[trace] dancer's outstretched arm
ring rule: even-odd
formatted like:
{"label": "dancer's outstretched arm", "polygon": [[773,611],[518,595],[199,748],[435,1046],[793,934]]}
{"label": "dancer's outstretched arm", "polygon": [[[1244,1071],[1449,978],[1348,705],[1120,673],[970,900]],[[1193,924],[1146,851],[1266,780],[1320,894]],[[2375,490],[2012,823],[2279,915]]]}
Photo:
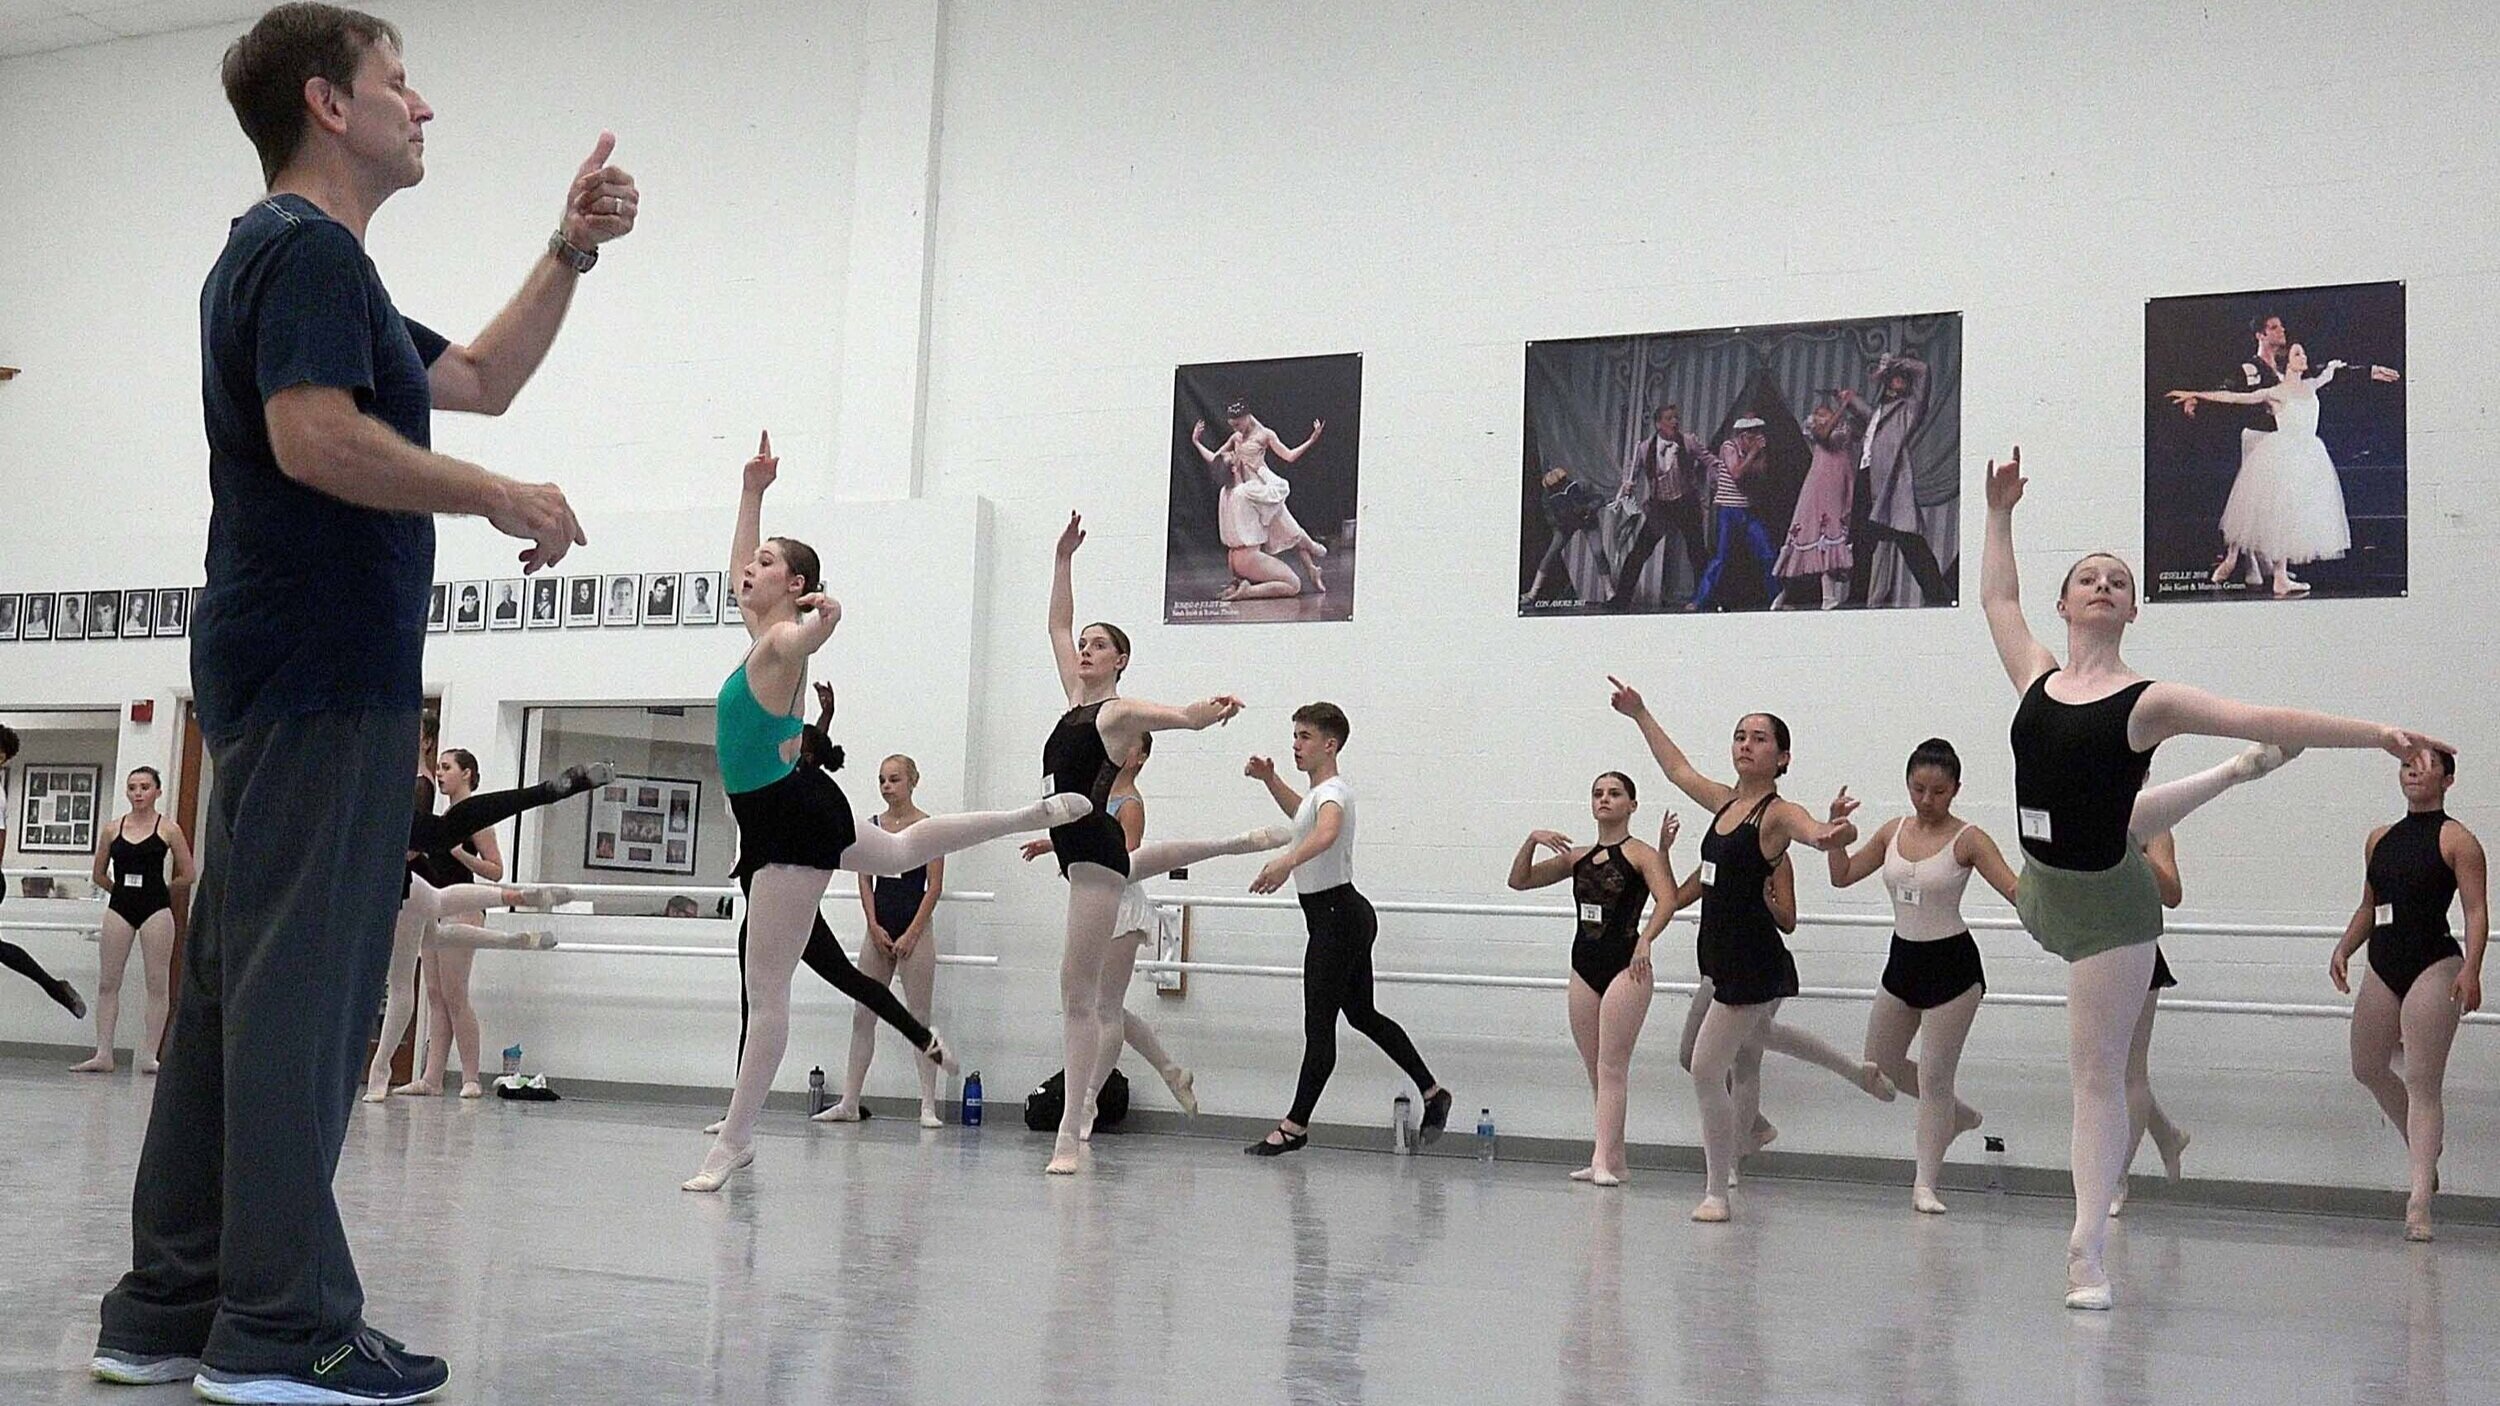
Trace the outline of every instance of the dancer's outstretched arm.
{"label": "dancer's outstretched arm", "polygon": [[1296,463],[1321,437],[1324,427],[1324,420],[1314,419],[1310,434],[1301,445],[1288,449],[1272,430],[1263,430],[1270,452],[1277,458],[1288,464]]}
{"label": "dancer's outstretched arm", "polygon": [[2017,694],[2026,691],[2039,676],[2057,667],[2055,657],[2035,638],[2023,614],[2019,594],[2019,574],[2012,534],[2013,510],[2022,498],[2026,480],[2022,477],[2020,451],[2017,445],[2008,461],[2002,464],[1992,459],[1987,465],[1986,488],[1987,513],[1981,583],[1982,607],[1999,657]]}
{"label": "dancer's outstretched arm", "polygon": [[1071,708],[1083,700],[1084,687],[1078,673],[1078,659],[1075,641],[1072,572],[1073,556],[1085,539],[1080,515],[1072,511],[1055,545],[1052,585],[1048,606],[1047,626],[1063,691]]}
{"label": "dancer's outstretched arm", "polygon": [[2409,729],[2303,709],[2244,703],[2180,683],[2162,681],[2151,684],[2128,717],[2128,744],[2137,751],[2147,751],[2162,742],[2182,735],[2208,735],[2274,744],[2289,750],[2310,748],[2377,749],[2404,760],[2426,750],[2455,754],[2454,745]]}
{"label": "dancer's outstretched arm", "polygon": [[[1516,892],[1549,886],[1570,876],[1578,860],[1586,853],[1566,837],[1552,830],[1536,830],[1529,834],[1516,854],[1508,875],[1508,886]],[[1541,861],[1534,856],[1541,847],[1553,853]]]}
{"label": "dancer's outstretched arm", "polygon": [[2018,879],[1994,840],[1986,831],[1974,825],[1964,829],[1956,841],[1956,859],[1975,871],[2010,904],[2016,903],[2018,895]]}
{"label": "dancer's outstretched arm", "polygon": [[1655,760],[1672,783],[1714,815],[1736,795],[1733,788],[1701,775],[1648,709],[1639,691],[1610,674],[1607,681],[1614,687],[1609,706],[1636,723]]}
{"label": "dancer's outstretched arm", "polygon": [[760,433],[758,452],[744,465],[741,496],[734,522],[728,580],[733,594],[741,575],[754,556],[760,541],[760,509],[763,496],[777,478],[778,460],[770,447],[769,432]]}
{"label": "dancer's outstretched arm", "polygon": [[[1848,888],[1880,871],[1901,819],[1897,817],[1884,823],[1867,843],[1853,854],[1844,847],[1834,847],[1825,851],[1830,881],[1835,888]],[[1830,817],[1835,823],[1847,819],[1861,804],[1849,796],[1844,789],[1831,806]]]}

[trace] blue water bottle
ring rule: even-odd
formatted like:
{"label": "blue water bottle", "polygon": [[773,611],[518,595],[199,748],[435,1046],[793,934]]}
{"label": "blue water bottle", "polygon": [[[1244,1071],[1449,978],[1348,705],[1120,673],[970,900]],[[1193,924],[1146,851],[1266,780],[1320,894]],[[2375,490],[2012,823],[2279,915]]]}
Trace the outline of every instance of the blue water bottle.
{"label": "blue water bottle", "polygon": [[523,1055],[523,1048],[518,1042],[504,1049],[502,1056],[503,1072],[506,1077],[516,1078],[520,1075]]}
{"label": "blue water bottle", "polygon": [[966,1075],[963,1085],[961,1105],[963,1126],[980,1127],[983,1121],[983,1099],[981,1075],[977,1069]]}
{"label": "blue water bottle", "polygon": [[1495,1121],[1487,1107],[1481,1111],[1477,1131],[1477,1156],[1480,1161],[1490,1163],[1496,1159],[1497,1149],[1497,1135]]}

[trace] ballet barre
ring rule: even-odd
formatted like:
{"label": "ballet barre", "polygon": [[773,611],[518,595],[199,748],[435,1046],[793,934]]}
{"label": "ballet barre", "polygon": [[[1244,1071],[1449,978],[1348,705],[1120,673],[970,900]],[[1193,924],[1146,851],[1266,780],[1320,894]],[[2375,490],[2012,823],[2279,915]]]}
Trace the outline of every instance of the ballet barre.
{"label": "ballet barre", "polygon": [[[1387,899],[1373,899],[1370,904],[1377,912],[1426,915],[1519,918],[1569,922],[1577,919],[1573,906]],[[2341,939],[2343,925],[2270,925],[2183,921],[2165,921],[2164,934]],[[1298,900],[1289,897],[1176,893],[1164,892],[1151,896],[1157,906],[1246,910],[1299,910]],[[1892,918],[1878,913],[1801,913],[1799,927],[1835,927],[1892,930]],[[1989,915],[1968,919],[1971,930],[2025,932],[2017,917]],[[1670,924],[1696,925],[1698,908],[1689,907],[1675,915]]]}

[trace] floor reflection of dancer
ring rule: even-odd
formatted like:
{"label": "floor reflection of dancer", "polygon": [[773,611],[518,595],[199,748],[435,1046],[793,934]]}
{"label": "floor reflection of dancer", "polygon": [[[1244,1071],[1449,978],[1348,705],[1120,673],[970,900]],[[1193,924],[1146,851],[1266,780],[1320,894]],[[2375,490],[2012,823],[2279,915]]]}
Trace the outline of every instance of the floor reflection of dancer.
{"label": "floor reflection of dancer", "polygon": [[[1532,831],[1515,855],[1507,882],[1522,891],[1571,880],[1577,927],[1569,958],[1568,1017],[1595,1099],[1595,1134],[1590,1165],[1570,1174],[1573,1180],[1615,1187],[1629,1176],[1625,1139],[1630,1058],[1654,996],[1653,941],[1674,913],[1678,886],[1664,850],[1631,838],[1628,825],[1637,805],[1636,785],[1622,772],[1606,772],[1593,781],[1590,802],[1596,832],[1593,844],[1580,846],[1555,831]],[[1676,827],[1670,813],[1661,840],[1670,845]],[[1553,851],[1549,858],[1537,859],[1539,848]]]}
{"label": "floor reflection of dancer", "polygon": [[2270,434],[2244,430],[2241,463],[2220,521],[2227,552],[2211,578],[2217,584],[2227,581],[2242,549],[2273,568],[2272,593],[2278,598],[2309,592],[2311,585],[2292,576],[2291,566],[2343,557],[2350,548],[2350,530],[2340,478],[2319,433],[2320,392],[2347,364],[2334,359],[2312,378],[2306,348],[2296,343],[2289,347],[2281,379],[2259,391],[2171,391],[2168,398],[2183,407],[2206,401],[2269,408],[2278,427]]}
{"label": "floor reflection of dancer", "polygon": [[1099,622],[1074,630],[1072,562],[1085,537],[1080,518],[1072,513],[1056,544],[1047,629],[1067,704],[1043,750],[1043,767],[1056,789],[1081,795],[1091,803],[1053,826],[1050,838],[1069,890],[1062,978],[1066,1106],[1047,1172],[1063,1176],[1081,1169],[1083,1144],[1090,1137],[1094,1100],[1079,1093],[1100,1088],[1118,1048],[1123,1023],[1120,996],[1135,959],[1135,945],[1120,936],[1119,915],[1126,883],[1220,856],[1277,848],[1292,836],[1272,826],[1217,840],[1161,841],[1140,845],[1133,855],[1119,821],[1107,812],[1110,791],[1121,769],[1111,758],[1131,758],[1144,738],[1159,730],[1199,730],[1229,722],[1244,706],[1239,698],[1220,694],[1180,708],[1119,696],[1119,680],[1131,658],[1127,636],[1115,626]]}
{"label": "floor reflection of dancer", "polygon": [[[1943,1159],[1953,1139],[1982,1125],[1982,1115],[1954,1093],[1959,1060],[1986,987],[1980,954],[1961,912],[1961,895],[1975,871],[2010,902],[2016,899],[2016,877],[1988,833],[1952,814],[1961,786],[1961,762],[1955,749],[1943,739],[1928,739],[1912,750],[1905,774],[1913,814],[1885,822],[1855,855],[1836,849],[1827,854],[1833,887],[1846,888],[1880,872],[1896,919],[1889,954],[1868,1019],[1865,1054],[1899,1089],[1918,1100],[1912,1206],[1920,1213],[1943,1214],[1947,1209],[1937,1193]],[[1844,791],[1831,810],[1833,820],[1846,819],[1858,806]],[[1919,1038],[1919,1059],[1907,1057],[1912,1037]]]}
{"label": "floor reflection of dancer", "polygon": [[1782,583],[1771,608],[1788,609],[1788,593],[1799,578],[1820,577],[1822,610],[1834,609],[1847,601],[1853,558],[1851,534],[1857,446],[1868,415],[1853,393],[1843,390],[1838,403],[1820,402],[1809,413],[1805,434],[1810,448],[1810,467],[1772,572]]}
{"label": "floor reflection of dancer", "polygon": [[71,1067],[74,1072],[115,1072],[114,1046],[123,980],[134,941],[141,951],[145,994],[144,1042],[133,1051],[139,1073],[155,1075],[168,1014],[177,898],[186,898],[197,871],[181,825],[160,814],[161,776],[152,766],[132,769],[124,786],[130,811],[103,834],[93,860],[91,879],[110,896],[100,926],[100,972],[95,1009],[96,1046],[92,1057]]}
{"label": "floor reflection of dancer", "polygon": [[[2329,964],[2337,991],[2350,991],[2349,955],[2366,944],[2368,961],[2353,1008],[2350,1045],[2353,1074],[2371,1093],[2408,1146],[2410,1173],[2404,1232],[2409,1241],[2432,1239],[2430,1212],[2444,1140],[2443,1084],[2448,1057],[2461,1017],[2481,1006],[2481,971],[2489,934],[2486,855],[2476,836],[2443,809],[2454,780],[2454,758],[2445,753],[2407,757],[2399,777],[2409,810],[2403,819],[2373,831],[2365,844],[2365,892]],[[2448,923],[2448,909],[2460,898],[2467,927],[2461,950]]]}
{"label": "floor reflection of dancer", "polygon": [[[859,876],[857,883],[865,930],[857,969],[870,980],[886,986],[901,976],[905,1008],[924,1025],[932,1012],[938,949],[931,928],[944,888],[945,862],[942,858],[898,876]],[[820,1122],[857,1122],[867,1115],[860,1099],[874,1053],[877,1017],[867,1006],[854,1009],[848,1058],[840,1100],[814,1116]],[[928,819],[913,797],[921,776],[914,758],[897,753],[880,762],[876,782],[885,808],[870,821],[880,830],[896,834]],[[938,1066],[921,1059],[917,1064],[921,1087],[920,1126],[930,1130],[945,1126],[938,1110]],[[830,705],[830,687],[816,684],[820,703]]]}
{"label": "floor reflection of dancer", "polygon": [[[69,983],[53,976],[23,947],[0,939],[0,965],[29,979],[75,1019],[84,1019],[88,1012],[86,1003]],[[5,850],[10,812],[6,780],[7,769],[21,746],[20,736],[7,725],[0,725],[0,850]],[[0,901],[5,901],[7,889],[5,876],[0,874]]]}
{"label": "floor reflection of dancer", "polygon": [[2078,1210],[2068,1249],[2068,1308],[2108,1309],[2114,1296],[2102,1263],[2111,1201],[2130,1130],[2124,1074],[2162,926],[2159,895],[2135,844],[2168,828],[2222,787],[2170,786],[2137,795],[2158,743],[2179,735],[2231,736],[2291,747],[2381,748],[2401,757],[2449,746],[2399,728],[2295,709],[2245,704],[2181,685],[2144,680],[2119,657],[2123,633],[2138,610],[2135,578],[2117,557],[2095,553],[2075,563],[2062,583],[2057,608],[2069,631],[2065,666],[2033,637],[2021,609],[2011,521],[2024,489],[2018,454],[1990,467],[1982,603],[2007,676],[2022,697],[2011,730],[2024,865],[2017,910],[2037,942],[2069,963],[2070,1066],[2074,1085],[2071,1155]]}
{"label": "floor reflection of dancer", "polygon": [[1219,494],[1219,528],[1235,580],[1222,595],[1225,600],[1293,597],[1300,594],[1301,582],[1280,559],[1286,551],[1300,554],[1314,591],[1324,595],[1327,589],[1318,561],[1328,550],[1306,532],[1286,506],[1292,485],[1267,465],[1270,452],[1287,465],[1295,463],[1320,440],[1325,421],[1314,419],[1310,434],[1300,446],[1289,447],[1251,413],[1245,401],[1234,400],[1225,407],[1230,433],[1220,448],[1210,449],[1204,442],[1205,421],[1194,422],[1191,443],[1210,465],[1220,465],[1229,479]]}
{"label": "floor reflection of dancer", "polygon": [[[1779,796],[1777,783],[1790,764],[1790,735],[1785,721],[1766,713],[1747,714],[1737,723],[1730,752],[1738,783],[1730,787],[1702,775],[1649,711],[1637,690],[1611,676],[1613,709],[1634,721],[1668,780],[1714,816],[1702,839],[1700,864],[1678,892],[1679,906],[1698,897],[1702,906],[1696,948],[1699,971],[1712,985],[1688,1064],[1701,1112],[1705,1158],[1705,1193],[1692,1218],[1709,1222],[1726,1221],[1741,1129],[1756,1132],[1759,1057],[1780,1003],[1800,989],[1795,963],[1781,938],[1782,923],[1772,910],[1767,893],[1794,842],[1819,850],[1843,848],[1857,837],[1852,823],[1816,821],[1804,808]],[[1891,1083],[1871,1065],[1864,1065],[1859,1086],[1881,1100],[1893,1097]]]}
{"label": "floor reflection of dancer", "polygon": [[[1193,1074],[1174,1060],[1150,1024],[1124,1003],[1139,952],[1154,940],[1156,920],[1146,875],[1133,872],[1124,888],[1114,929],[1115,951],[1102,970],[1103,984],[1096,1010],[1117,1006],[1121,1017],[1115,1030],[1107,1019],[1101,1022],[1103,1040],[1095,1088],[1085,1096],[1093,1102],[1115,1066],[1121,1043],[1137,1051],[1158,1072],[1185,1113],[1195,1115],[1198,1110]],[[1113,781],[1104,810],[1118,821],[1133,868],[1146,834],[1146,803],[1136,783],[1152,750],[1151,733],[1141,739]],[[1026,843],[1021,852],[1027,861],[1054,853],[1054,841],[1046,837]],[[1095,1111],[1089,1107],[1079,1128],[1080,1138],[1089,1140]]]}
{"label": "floor reflection of dancer", "polygon": [[[767,434],[744,469],[730,557],[742,619],[754,643],[718,692],[715,752],[739,833],[738,877],[747,896],[744,974],[747,1015],[735,1090],[712,1147],[683,1190],[712,1193],[754,1160],[753,1131],[788,1044],[791,980],[823,918],[820,905],[834,871],[899,875],[946,854],[1014,832],[1058,824],[1091,812],[1083,796],[1057,795],[1014,810],[928,817],[898,834],[856,826],[849,803],[828,771],[801,762],[807,661],[829,640],[842,618],[839,603],[823,593],[822,569],[814,549],[794,538],[760,536],[761,501],[779,473]],[[853,971],[836,982],[899,1029],[923,1056],[952,1073],[956,1062],[941,1037],[895,1003],[889,990]]]}

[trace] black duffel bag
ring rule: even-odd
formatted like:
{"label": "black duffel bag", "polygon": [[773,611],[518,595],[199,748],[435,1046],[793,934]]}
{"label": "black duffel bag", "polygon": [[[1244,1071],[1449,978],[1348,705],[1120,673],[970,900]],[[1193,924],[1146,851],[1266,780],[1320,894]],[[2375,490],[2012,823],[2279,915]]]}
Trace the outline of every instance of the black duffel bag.
{"label": "black duffel bag", "polygon": [[[1024,1099],[1024,1121],[1030,1131],[1055,1131],[1061,1123],[1065,1109],[1065,1072],[1054,1072]],[[1123,1073],[1114,1068],[1099,1094],[1095,1125],[1099,1129],[1116,1127],[1125,1119],[1130,1103],[1130,1087]]]}

